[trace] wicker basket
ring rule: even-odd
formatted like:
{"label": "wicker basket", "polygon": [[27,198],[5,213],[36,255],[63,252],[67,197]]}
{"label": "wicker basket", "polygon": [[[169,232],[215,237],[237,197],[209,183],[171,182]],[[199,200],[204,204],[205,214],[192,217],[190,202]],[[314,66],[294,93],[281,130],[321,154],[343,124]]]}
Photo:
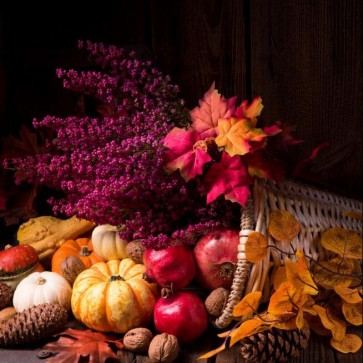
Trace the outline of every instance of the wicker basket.
{"label": "wicker basket", "polygon": [[268,234],[267,229],[269,214],[271,210],[286,210],[292,213],[302,226],[299,234],[291,243],[294,249],[300,247],[308,255],[315,259],[325,259],[326,253],[319,242],[322,232],[332,227],[342,227],[362,234],[362,220],[341,215],[344,212],[351,211],[362,213],[362,202],[347,198],[300,183],[289,181],[277,184],[270,181],[260,181],[255,183],[250,200],[242,211],[241,220],[240,243],[238,249],[238,262],[229,298],[222,314],[212,323],[219,328],[224,328],[231,324],[233,308],[246,293],[257,290],[263,292],[263,299],[267,302],[270,295],[270,282],[274,267],[281,266],[286,258],[274,249],[268,249],[268,254],[264,260],[252,265],[245,259],[244,248],[249,232],[258,231],[267,236],[268,245],[274,244],[273,240]]}

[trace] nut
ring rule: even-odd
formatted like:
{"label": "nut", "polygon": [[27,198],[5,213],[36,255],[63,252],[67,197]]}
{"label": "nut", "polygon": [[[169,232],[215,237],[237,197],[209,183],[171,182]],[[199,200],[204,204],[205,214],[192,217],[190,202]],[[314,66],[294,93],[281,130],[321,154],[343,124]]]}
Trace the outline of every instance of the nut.
{"label": "nut", "polygon": [[6,307],[0,311],[0,327],[6,321],[12,317],[16,314],[16,311],[14,307]]}
{"label": "nut", "polygon": [[224,288],[220,287],[212,291],[209,295],[205,301],[205,306],[209,314],[214,317],[217,317],[221,315],[224,308],[228,300],[229,292],[229,291]]}
{"label": "nut", "polygon": [[131,258],[135,263],[139,264],[142,264],[143,262],[143,256],[145,249],[141,244],[140,240],[136,240],[129,242],[126,246],[126,253],[130,259]]}
{"label": "nut", "polygon": [[164,363],[170,363],[174,361],[177,357],[179,353],[180,349],[179,345],[178,340],[175,336],[166,333],[162,333],[155,336],[152,340],[149,347],[148,354],[153,363],[161,362]]}
{"label": "nut", "polygon": [[61,263],[60,269],[63,276],[70,284],[72,287],[76,278],[80,273],[81,272],[87,268],[81,259],[75,256],[67,256]]}
{"label": "nut", "polygon": [[125,334],[123,341],[124,347],[129,350],[134,352],[141,353],[147,352],[151,341],[153,337],[153,335],[151,331],[145,328],[134,328],[136,329],[132,329]]}

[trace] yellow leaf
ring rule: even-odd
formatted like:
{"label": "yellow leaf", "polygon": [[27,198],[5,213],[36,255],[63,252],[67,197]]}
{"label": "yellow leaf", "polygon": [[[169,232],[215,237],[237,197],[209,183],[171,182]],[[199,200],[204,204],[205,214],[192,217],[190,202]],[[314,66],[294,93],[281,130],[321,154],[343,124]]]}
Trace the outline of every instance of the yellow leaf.
{"label": "yellow leaf", "polygon": [[318,264],[320,265],[315,264],[313,268],[313,273],[315,282],[320,285],[328,289],[332,289],[336,286],[349,286],[353,282],[353,278],[349,276],[345,276],[352,274],[352,269],[348,266],[347,261],[343,260],[340,258],[334,258],[328,261],[323,261]]}
{"label": "yellow leaf", "polygon": [[302,289],[302,293],[305,294],[314,295],[318,294],[318,288],[315,283],[310,272],[307,262],[303,253],[301,249],[298,249],[296,256],[298,257],[298,261],[294,262],[290,260],[286,260],[285,262],[287,278],[297,290]]}
{"label": "yellow leaf", "polygon": [[289,293],[293,291],[293,285],[288,281],[281,284],[275,292],[271,295],[270,300],[268,307],[268,312],[278,317],[282,315],[289,314],[293,313],[293,308],[292,299]]}
{"label": "yellow leaf", "polygon": [[351,304],[345,301],[343,301],[342,307],[342,311],[346,320],[350,323],[354,325],[359,326],[363,324],[363,317],[362,313],[363,311],[363,307],[362,302]]}
{"label": "yellow leaf", "polygon": [[353,211],[343,211],[342,213],[342,217],[343,216],[355,219],[362,221],[363,221],[363,214],[359,212]]}
{"label": "yellow leaf", "polygon": [[257,309],[259,304],[262,294],[259,290],[254,292],[250,292],[234,307],[233,311],[233,315],[234,317],[238,317],[256,312]]}
{"label": "yellow leaf", "polygon": [[340,256],[345,258],[362,259],[362,238],[356,233],[352,231],[339,227],[331,228],[324,232],[321,238],[321,243],[324,248],[328,250],[336,253]]}
{"label": "yellow leaf", "polygon": [[245,252],[246,258],[249,262],[254,263],[256,263],[266,257],[267,253],[267,242],[265,236],[259,232],[255,231],[249,234],[247,240],[245,244]]}
{"label": "yellow leaf", "polygon": [[226,343],[225,341],[222,345],[217,348],[213,350],[208,352],[205,354],[197,358],[197,360],[203,359],[207,359],[217,354],[222,351],[226,348]]}
{"label": "yellow leaf", "polygon": [[244,321],[238,328],[231,333],[231,337],[230,346],[232,346],[239,341],[246,337],[262,331],[265,330],[269,329],[269,324],[256,317],[255,318],[248,320]]}
{"label": "yellow leaf", "polygon": [[314,308],[318,314],[324,327],[328,329],[332,332],[333,338],[337,340],[341,340],[344,338],[346,331],[346,327],[345,323],[340,320],[332,315],[330,311],[323,307],[318,305],[313,305]]}
{"label": "yellow leaf", "polygon": [[360,337],[354,334],[346,334],[344,338],[341,340],[337,340],[333,338],[332,338],[330,342],[331,346],[340,352],[345,353],[355,353],[360,349],[362,345],[362,341]]}
{"label": "yellow leaf", "polygon": [[299,223],[291,213],[285,210],[276,210],[270,212],[270,218],[268,226],[268,230],[273,238],[280,242],[289,242],[299,234],[301,227]]}
{"label": "yellow leaf", "polygon": [[273,285],[275,290],[277,290],[280,285],[284,282],[287,281],[286,267],[284,266],[281,266],[277,267],[274,273],[273,280]]}
{"label": "yellow leaf", "polygon": [[358,303],[362,301],[362,297],[360,296],[359,291],[356,287],[352,289],[343,285],[344,286],[340,285],[338,286],[334,286],[334,289],[337,294],[344,300],[349,303],[353,304]]}
{"label": "yellow leaf", "polygon": [[262,129],[253,128],[250,120],[246,119],[240,119],[232,117],[226,119],[218,119],[218,136],[214,139],[218,147],[225,147],[225,151],[232,157],[236,155],[243,155],[249,152],[251,148],[250,141],[260,141],[267,136]]}

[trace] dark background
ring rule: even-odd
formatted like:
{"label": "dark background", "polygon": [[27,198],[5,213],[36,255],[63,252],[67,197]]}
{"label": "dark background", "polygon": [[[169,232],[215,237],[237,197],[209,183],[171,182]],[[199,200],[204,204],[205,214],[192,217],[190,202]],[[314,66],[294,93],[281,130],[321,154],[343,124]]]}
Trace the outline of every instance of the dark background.
{"label": "dark background", "polygon": [[55,74],[56,68],[81,68],[87,66],[86,56],[77,49],[77,39],[90,39],[133,49],[148,56],[181,87],[183,96],[189,108],[193,108],[214,80],[218,90],[226,97],[238,95],[240,99],[261,96],[265,105],[262,115],[265,119],[285,121],[295,125],[297,137],[306,141],[291,152],[291,161],[297,161],[307,157],[314,147],[323,142],[330,142],[331,146],[322,151],[313,168],[303,176],[307,181],[356,198],[361,198],[362,166],[362,8],[361,0],[287,0],[283,1],[271,0],[163,0],[130,0],[124,1],[104,1],[92,4],[80,2],[34,3],[2,2],[0,13],[0,122],[2,137],[17,133],[21,124],[30,125],[34,117],[41,118],[47,114],[66,115],[74,113],[76,101],[75,95],[63,89]]}

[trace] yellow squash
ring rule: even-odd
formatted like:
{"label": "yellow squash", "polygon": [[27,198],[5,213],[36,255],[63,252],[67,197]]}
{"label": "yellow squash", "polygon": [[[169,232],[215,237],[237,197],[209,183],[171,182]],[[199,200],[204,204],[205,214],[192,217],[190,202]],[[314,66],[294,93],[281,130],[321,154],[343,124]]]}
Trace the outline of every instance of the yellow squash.
{"label": "yellow squash", "polygon": [[152,319],[154,306],[159,294],[157,286],[146,281],[143,277],[146,269],[144,265],[140,264],[135,264],[129,257],[122,260],[113,260],[106,262],[99,262],[79,274],[74,282],[71,303],[74,316],[88,327],[98,331],[124,333],[135,327],[146,326]]}

